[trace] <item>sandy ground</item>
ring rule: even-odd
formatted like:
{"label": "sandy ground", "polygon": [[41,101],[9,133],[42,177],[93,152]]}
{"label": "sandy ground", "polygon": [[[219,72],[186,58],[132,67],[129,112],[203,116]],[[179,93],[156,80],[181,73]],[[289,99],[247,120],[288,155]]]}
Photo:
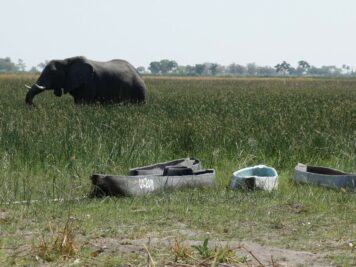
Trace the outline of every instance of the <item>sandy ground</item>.
{"label": "sandy ground", "polygon": [[[323,253],[315,253],[285,249],[275,247],[263,246],[256,243],[247,241],[231,240],[227,241],[223,240],[215,240],[211,239],[209,242],[209,248],[221,248],[227,245],[230,248],[239,256],[247,256],[248,260],[247,263],[238,265],[239,266],[278,266],[289,267],[300,266],[322,267],[335,266],[327,262]],[[136,239],[130,239],[120,240],[113,238],[102,238],[94,240],[90,242],[91,246],[102,254],[113,255],[119,255],[117,254],[127,255],[130,253],[138,253],[144,255],[148,255],[144,247],[149,247],[151,251],[155,249],[159,250],[163,248],[168,249],[173,247],[178,236],[183,237],[181,243],[189,247],[192,245],[201,245],[203,241],[197,241],[193,238],[200,234],[182,225],[178,228],[165,237],[153,237],[156,235],[153,232],[150,238]],[[187,265],[166,265],[169,266],[189,266]],[[226,265],[219,266],[237,266],[235,265]]]}
{"label": "sandy ground", "polygon": [[[248,262],[238,266],[261,266],[261,262],[265,266],[306,266],[321,267],[334,266],[327,263],[324,258],[324,255],[320,255],[306,252],[268,247],[262,246],[258,244],[250,242],[228,241],[209,241],[209,247],[223,247],[227,244],[231,249],[232,247],[238,256],[248,256]],[[97,240],[93,243],[97,249],[101,248],[101,252],[106,254],[119,255],[117,254],[139,253],[146,254],[146,252],[143,245],[148,243],[148,240],[121,240],[111,239],[107,238],[105,239]],[[176,239],[162,239],[152,238],[149,245],[150,249],[172,246]],[[203,242],[199,242],[185,239],[184,244],[189,245],[197,245]],[[223,266],[230,266],[228,265],[220,265]]]}

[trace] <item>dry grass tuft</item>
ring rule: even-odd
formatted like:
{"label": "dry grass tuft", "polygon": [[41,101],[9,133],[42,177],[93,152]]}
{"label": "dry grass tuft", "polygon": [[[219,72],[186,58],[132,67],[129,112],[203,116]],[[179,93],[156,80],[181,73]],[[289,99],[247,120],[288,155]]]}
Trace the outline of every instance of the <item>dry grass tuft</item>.
{"label": "dry grass tuft", "polygon": [[37,257],[50,262],[55,260],[59,258],[63,260],[72,259],[78,252],[78,246],[75,241],[75,237],[72,222],[70,217],[65,224],[64,228],[56,234],[54,234],[52,240],[48,241],[43,237],[39,245],[38,250]]}
{"label": "dry grass tuft", "polygon": [[192,255],[192,251],[191,247],[184,244],[180,239],[176,239],[174,244],[171,249],[172,253],[173,251],[174,258],[174,262],[178,262],[179,260],[186,261],[192,259],[194,259]]}

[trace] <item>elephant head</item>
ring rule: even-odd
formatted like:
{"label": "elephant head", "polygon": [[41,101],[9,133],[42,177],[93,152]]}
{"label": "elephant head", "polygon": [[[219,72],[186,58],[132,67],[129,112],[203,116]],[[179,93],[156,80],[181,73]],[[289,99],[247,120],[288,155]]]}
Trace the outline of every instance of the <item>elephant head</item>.
{"label": "elephant head", "polygon": [[36,83],[30,87],[31,86],[25,86],[30,89],[26,95],[25,102],[30,105],[32,105],[33,98],[38,94],[46,90],[54,90],[54,94],[59,97],[62,96],[62,93],[67,93],[72,91],[78,88],[82,85],[89,82],[93,76],[93,66],[87,62],[85,58],[81,57],[72,58],[63,60],[53,60],[48,63],[40,75]]}

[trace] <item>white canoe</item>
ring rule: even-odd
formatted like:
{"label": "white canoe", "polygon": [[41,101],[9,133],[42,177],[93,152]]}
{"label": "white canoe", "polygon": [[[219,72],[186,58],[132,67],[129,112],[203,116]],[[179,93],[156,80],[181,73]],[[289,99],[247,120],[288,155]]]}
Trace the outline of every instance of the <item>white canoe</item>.
{"label": "white canoe", "polygon": [[244,168],[234,172],[231,179],[230,188],[233,189],[237,189],[252,190],[259,189],[269,191],[271,191],[278,188],[278,176],[277,172],[274,168],[263,165],[258,165],[256,166]]}

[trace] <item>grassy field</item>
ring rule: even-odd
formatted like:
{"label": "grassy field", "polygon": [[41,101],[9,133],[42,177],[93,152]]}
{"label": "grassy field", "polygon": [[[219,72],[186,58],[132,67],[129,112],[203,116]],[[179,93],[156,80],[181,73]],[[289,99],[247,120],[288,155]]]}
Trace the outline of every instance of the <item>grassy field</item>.
{"label": "grassy field", "polygon": [[[29,108],[24,103],[24,83],[31,84],[36,78],[31,76],[2,76],[0,82],[0,265],[44,265],[112,266],[161,265],[176,261],[191,265],[205,261],[198,248],[203,248],[203,240],[234,242],[238,240],[257,243],[264,246],[316,253],[323,263],[336,266],[356,266],[356,193],[294,184],[291,179],[295,165],[299,162],[332,167],[356,173],[356,79],[273,78],[145,78],[149,97],[147,105],[76,106],[70,96],[57,98],[50,92],[43,93],[34,99],[37,108]],[[187,190],[138,198],[117,198],[70,200],[85,196],[90,190],[89,176],[94,173],[126,174],[129,168],[184,157],[195,157],[201,160],[205,168],[216,168],[218,186],[211,190]],[[277,192],[233,192],[226,189],[233,171],[243,167],[262,163],[275,167],[279,174],[280,186]],[[239,252],[242,257],[229,261],[247,265],[253,254]],[[14,201],[41,200],[37,203],[18,205]],[[64,198],[65,202],[55,203],[48,201],[55,198]],[[287,266],[304,266],[296,261]],[[213,258],[219,250],[211,248]],[[195,241],[202,247],[191,247]],[[168,238],[176,243],[164,243]]]}

